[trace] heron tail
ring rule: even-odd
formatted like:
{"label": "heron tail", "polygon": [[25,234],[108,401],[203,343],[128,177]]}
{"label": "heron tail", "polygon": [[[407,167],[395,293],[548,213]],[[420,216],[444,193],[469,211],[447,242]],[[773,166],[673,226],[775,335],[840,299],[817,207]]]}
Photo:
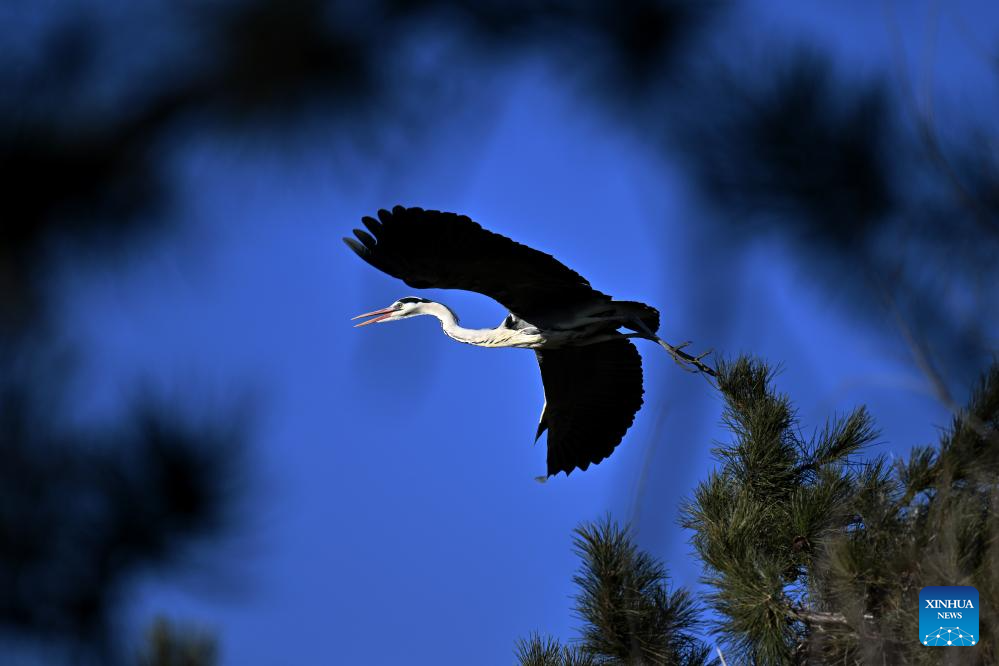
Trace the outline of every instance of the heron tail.
{"label": "heron tail", "polygon": [[[614,305],[618,308],[625,318],[632,319],[636,319],[642,322],[649,332],[654,333],[658,331],[660,324],[660,316],[658,310],[646,304],[640,302],[626,301],[614,301]],[[635,329],[631,329],[637,332],[645,332]]]}

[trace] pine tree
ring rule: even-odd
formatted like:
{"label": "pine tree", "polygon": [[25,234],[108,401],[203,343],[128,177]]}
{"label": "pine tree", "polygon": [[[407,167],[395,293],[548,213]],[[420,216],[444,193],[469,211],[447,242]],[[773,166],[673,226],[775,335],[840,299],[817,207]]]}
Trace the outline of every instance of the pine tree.
{"label": "pine tree", "polygon": [[[724,418],[733,440],[714,449],[719,464],[681,509],[681,523],[692,532],[692,543],[703,564],[712,615],[702,614],[686,590],[669,591],[664,566],[636,548],[627,532],[607,520],[577,528],[574,543],[583,563],[577,575],[576,613],[584,623],[579,642],[571,648],[540,634],[519,642],[517,656],[523,666],[565,666],[589,664],[703,664],[709,662],[710,650],[694,634],[703,621],[717,636],[728,664],[999,664],[995,639],[999,632],[999,517],[999,361],[992,365],[936,447],[916,446],[907,458],[890,465],[884,456],[862,456],[879,434],[865,407],[829,422],[811,437],[802,436],[791,400],[774,389],[774,370],[758,360],[742,358],[719,366],[719,386],[726,403]],[[980,633],[977,646],[951,650],[928,648],[919,643],[919,591],[923,586],[972,585],[980,592]]]}
{"label": "pine tree", "polygon": [[660,562],[637,548],[626,528],[621,528],[608,518],[599,522],[582,525],[575,530],[574,547],[581,560],[581,567],[573,579],[577,589],[575,613],[584,623],[577,646],[563,646],[554,638],[535,635],[518,643],[517,656],[522,666],[576,666],[622,664],[647,664],[677,666],[697,666],[709,663],[709,649],[693,633],[699,625],[697,618],[699,611],[689,592],[681,588],[670,590],[667,571]]}
{"label": "pine tree", "polygon": [[[959,658],[962,664],[994,664],[999,658],[994,644],[999,596],[996,504],[999,499],[999,363],[992,366],[937,448],[915,447],[908,459],[891,466],[882,455],[861,462],[857,455],[878,436],[870,415],[863,408],[830,423],[817,435],[806,440],[800,433],[790,400],[773,389],[774,372],[761,362],[743,358],[720,367],[719,386],[726,400],[725,420],[734,440],[714,451],[721,466],[699,485],[682,512],[684,526],[694,531],[693,544],[705,566],[705,581],[712,589],[708,601],[719,616],[713,627],[734,663],[767,664],[924,664]],[[924,648],[918,641],[918,590],[927,585],[975,585],[981,596],[980,644],[956,653]]]}

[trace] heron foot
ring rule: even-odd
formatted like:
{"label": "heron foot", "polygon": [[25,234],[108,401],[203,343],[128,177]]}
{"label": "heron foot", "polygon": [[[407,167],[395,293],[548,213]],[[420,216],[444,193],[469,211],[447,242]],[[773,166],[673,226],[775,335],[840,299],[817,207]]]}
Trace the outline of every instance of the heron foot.
{"label": "heron foot", "polygon": [[714,350],[709,350],[696,356],[692,356],[683,350],[690,345],[693,341],[686,341],[676,346],[670,344],[661,338],[652,333],[644,323],[639,320],[635,320],[635,330],[643,331],[645,337],[658,343],[666,349],[674,361],[683,369],[692,373],[702,373],[714,377],[718,376],[716,370],[702,361]]}

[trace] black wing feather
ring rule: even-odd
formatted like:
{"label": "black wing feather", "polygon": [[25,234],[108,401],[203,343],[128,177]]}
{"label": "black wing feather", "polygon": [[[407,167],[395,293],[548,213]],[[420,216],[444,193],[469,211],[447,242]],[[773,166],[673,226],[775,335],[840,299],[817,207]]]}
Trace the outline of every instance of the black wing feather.
{"label": "black wing feather", "polygon": [[574,469],[586,470],[590,464],[598,463],[610,455],[626,433],[643,403],[643,378],[640,354],[631,342],[623,338],[587,346],[536,350],[547,402],[536,435],[548,430],[547,474],[551,476],[563,471],[568,475]]}
{"label": "black wing feather", "polygon": [[582,308],[609,301],[610,297],[593,289],[584,278],[549,255],[484,229],[468,217],[452,213],[397,206],[392,211],[378,210],[378,220],[367,216],[361,220],[370,233],[359,230],[353,231],[360,243],[350,237],[344,239],[348,246],[369,264],[415,288],[463,289],[482,293],[498,301],[518,316],[538,326],[549,325]]}
{"label": "black wing feather", "polygon": [[378,234],[382,227],[380,222],[369,216],[362,217],[362,222],[369,231],[373,234]]}

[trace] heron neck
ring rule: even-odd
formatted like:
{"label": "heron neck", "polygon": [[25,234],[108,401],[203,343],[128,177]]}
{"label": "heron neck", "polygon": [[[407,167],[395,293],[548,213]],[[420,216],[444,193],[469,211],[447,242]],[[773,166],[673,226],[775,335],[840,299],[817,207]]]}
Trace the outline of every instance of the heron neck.
{"label": "heron neck", "polygon": [[464,328],[459,325],[459,320],[457,316],[451,309],[444,305],[439,303],[429,303],[424,308],[425,313],[434,316],[441,322],[442,328],[446,335],[459,342],[476,345],[483,343],[482,330]]}

